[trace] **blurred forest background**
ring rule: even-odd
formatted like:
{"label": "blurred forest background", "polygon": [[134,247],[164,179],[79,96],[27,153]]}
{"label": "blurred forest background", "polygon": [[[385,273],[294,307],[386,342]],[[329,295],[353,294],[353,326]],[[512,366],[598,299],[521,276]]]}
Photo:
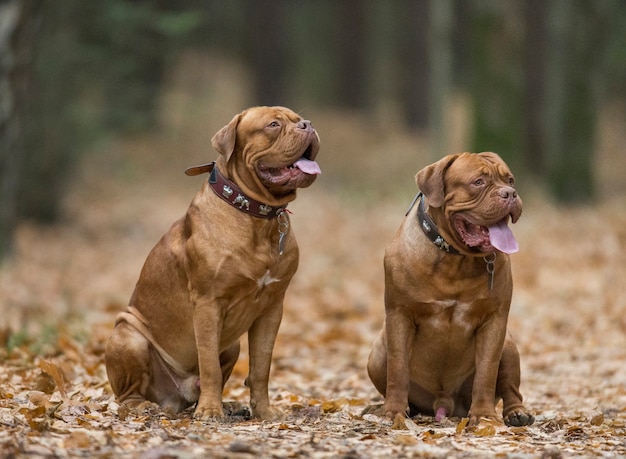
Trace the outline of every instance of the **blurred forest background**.
{"label": "blurred forest background", "polygon": [[[202,87],[206,105],[193,110],[218,112],[221,116],[206,134],[207,152],[211,134],[244,107],[259,104],[286,105],[319,123],[320,113],[337,113],[340,118],[354,117],[374,131],[385,132],[389,126],[426,138],[427,159],[434,160],[459,148],[469,151],[497,150],[520,176],[525,177],[563,203],[591,202],[604,192],[624,192],[624,149],[611,165],[602,184],[598,183],[599,132],[601,120],[622,131],[626,122],[626,3],[622,0],[226,0],[133,1],[125,0],[1,0],[0,9],[0,256],[10,251],[11,235],[19,221],[55,222],[60,218],[60,205],[80,159],[94,150],[105,156],[110,139],[163,130],[163,94],[175,71],[187,76],[189,85],[211,72],[235,84],[234,111],[221,113],[224,87]],[[322,156],[343,154],[327,144]],[[362,159],[379,152],[360,151]],[[373,169],[380,161],[368,160]]]}
{"label": "blurred forest background", "polygon": [[[626,0],[0,0],[0,457],[139,457],[176,457],[185,447],[189,457],[233,457],[234,451],[256,452],[261,457],[366,457],[409,457],[421,446],[428,456],[503,457],[514,451],[516,457],[625,456],[626,450],[626,290],[622,286],[626,275]],[[104,347],[111,334],[116,314],[125,308],[148,252],[186,208],[206,177],[185,177],[184,168],[217,158],[209,139],[239,111],[256,104],[286,105],[312,121],[322,138],[318,161],[324,173],[289,206],[302,260],[285,298],[285,310],[272,362],[271,399],[291,416],[287,424],[227,423],[210,427],[190,423],[189,412],[174,418],[125,416],[115,403],[104,368]],[[521,249],[512,259],[515,289],[508,325],[522,356],[522,391],[537,420],[532,427],[482,439],[422,418],[417,432],[396,431],[383,423],[358,418],[364,406],[381,400],[364,371],[368,353],[384,319],[383,254],[416,191],[414,173],[448,153],[498,151],[513,168],[524,204],[524,215],[513,228]],[[242,336],[242,353],[224,392],[225,399],[247,403],[247,350]]]}

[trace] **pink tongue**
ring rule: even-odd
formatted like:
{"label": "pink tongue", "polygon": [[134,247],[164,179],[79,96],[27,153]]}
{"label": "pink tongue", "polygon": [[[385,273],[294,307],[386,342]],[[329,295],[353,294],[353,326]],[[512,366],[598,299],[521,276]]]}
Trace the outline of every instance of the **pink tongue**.
{"label": "pink tongue", "polygon": [[321,170],[318,164],[314,161],[309,160],[304,158],[302,158],[294,163],[294,166],[298,168],[307,174],[314,175],[321,174]]}
{"label": "pink tongue", "polygon": [[507,224],[507,219],[504,219],[494,225],[488,227],[491,245],[500,251],[509,254],[515,253],[519,251],[519,246],[512,232]]}

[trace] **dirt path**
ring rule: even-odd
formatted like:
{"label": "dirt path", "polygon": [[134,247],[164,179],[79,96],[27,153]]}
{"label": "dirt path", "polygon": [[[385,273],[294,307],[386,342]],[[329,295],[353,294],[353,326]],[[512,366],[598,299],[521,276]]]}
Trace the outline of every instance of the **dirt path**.
{"label": "dirt path", "polygon": [[[626,455],[626,268],[626,202],[622,200],[592,208],[556,209],[537,198],[526,198],[524,216],[514,228],[522,251],[513,257],[515,288],[509,328],[518,343],[522,358],[522,393],[538,420],[529,428],[507,428],[485,424],[473,429],[462,429],[461,419],[448,419],[439,424],[425,416],[392,426],[390,421],[361,413],[365,406],[382,401],[366,377],[365,366],[370,344],[383,321],[382,260],[384,248],[398,226],[411,196],[400,202],[392,200],[371,204],[340,198],[322,188],[303,191],[293,206],[292,223],[301,246],[301,267],[287,295],[285,315],[276,346],[271,383],[271,399],[287,413],[284,421],[272,423],[233,417],[222,423],[204,423],[192,420],[188,411],[172,417],[158,412],[129,412],[118,406],[111,395],[103,364],[103,346],[111,331],[115,313],[125,306],[147,252],[168,225],[184,211],[196,185],[185,185],[176,193],[167,193],[165,185],[157,183],[153,189],[134,183],[112,189],[96,183],[84,194],[69,199],[67,223],[54,228],[20,227],[16,260],[0,269],[0,307],[4,322],[1,337],[10,347],[0,350],[0,457],[286,457],[345,458],[426,457],[557,457]],[[225,400],[247,403],[247,391],[243,385],[248,361],[244,352],[225,390]]]}

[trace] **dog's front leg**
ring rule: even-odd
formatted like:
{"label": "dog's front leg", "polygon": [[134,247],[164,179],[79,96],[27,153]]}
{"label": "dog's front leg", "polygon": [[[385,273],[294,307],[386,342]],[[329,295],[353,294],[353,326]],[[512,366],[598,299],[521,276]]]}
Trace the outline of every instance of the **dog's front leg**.
{"label": "dog's front leg", "polygon": [[485,417],[503,422],[497,415],[495,409],[496,391],[499,363],[501,358],[504,341],[506,334],[506,322],[507,318],[497,315],[493,317],[478,330],[476,335],[475,370],[472,392],[472,399],[469,412],[470,424],[476,424],[480,422],[480,418]]}
{"label": "dog's front leg", "polygon": [[414,337],[414,326],[403,312],[396,308],[387,308],[385,321],[387,345],[387,378],[385,400],[383,410],[386,417],[393,418],[399,414],[406,415],[408,411],[408,404],[410,377],[409,364]]}
{"label": "dog's front leg", "polygon": [[267,420],[276,420],[283,417],[283,413],[278,409],[271,407],[269,400],[268,389],[269,376],[274,345],[282,317],[282,299],[280,305],[273,308],[255,320],[248,332],[250,365],[247,383],[250,389],[250,402],[252,413],[255,417]]}
{"label": "dog's front leg", "polygon": [[194,327],[198,357],[200,384],[200,394],[194,417],[204,420],[223,417],[222,395],[223,379],[219,357],[220,353],[219,348],[223,318],[219,307],[214,300],[207,298],[197,298],[194,302],[194,309],[193,313]]}

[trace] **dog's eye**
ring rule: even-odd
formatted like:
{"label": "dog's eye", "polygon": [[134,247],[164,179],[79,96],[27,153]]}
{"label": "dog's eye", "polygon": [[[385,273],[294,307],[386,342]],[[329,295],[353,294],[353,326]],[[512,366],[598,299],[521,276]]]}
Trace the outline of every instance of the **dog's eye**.
{"label": "dog's eye", "polygon": [[511,176],[508,179],[508,181],[509,185],[514,186],[515,184],[515,178]]}
{"label": "dog's eye", "polygon": [[276,127],[280,127],[280,123],[276,121],[272,121],[268,126],[269,127],[274,128]]}
{"label": "dog's eye", "polygon": [[484,179],[482,178],[477,178],[473,183],[473,185],[479,187],[484,185],[485,183]]}

